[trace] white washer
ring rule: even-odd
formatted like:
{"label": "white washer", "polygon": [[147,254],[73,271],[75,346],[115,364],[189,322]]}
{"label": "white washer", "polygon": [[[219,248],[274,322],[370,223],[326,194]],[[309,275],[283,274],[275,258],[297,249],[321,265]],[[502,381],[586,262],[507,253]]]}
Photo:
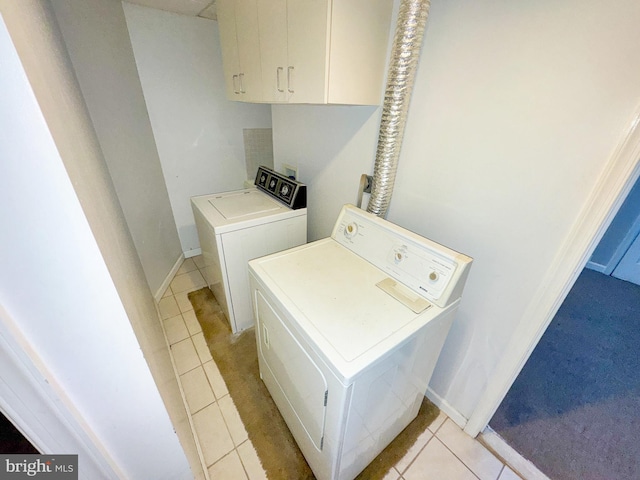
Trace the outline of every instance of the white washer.
{"label": "white washer", "polygon": [[204,261],[204,277],[222,308],[234,334],[252,326],[253,321],[247,264],[248,260],[307,243],[307,231],[306,186],[285,177],[264,167],[259,167],[255,187],[236,191],[193,197],[191,201]]}
{"label": "white washer", "polygon": [[457,309],[472,259],[347,204],[341,211],[331,237],[289,250],[250,261],[249,266],[254,310],[260,374],[317,479],[353,479],[416,417],[437,360]]}

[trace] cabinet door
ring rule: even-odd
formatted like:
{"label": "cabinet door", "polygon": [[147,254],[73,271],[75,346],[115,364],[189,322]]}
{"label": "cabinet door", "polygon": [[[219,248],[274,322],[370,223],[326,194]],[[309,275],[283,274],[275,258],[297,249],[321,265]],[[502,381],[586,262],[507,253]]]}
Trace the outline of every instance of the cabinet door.
{"label": "cabinet door", "polygon": [[384,89],[386,58],[393,4],[393,0],[350,0],[333,2],[331,25],[330,56],[328,87],[328,103],[347,104],[379,105],[382,100],[382,93]]}
{"label": "cabinet door", "polygon": [[231,100],[239,100],[240,91],[239,84],[239,77],[240,69],[236,31],[234,0],[217,0],[217,13],[223,64],[223,69],[225,80],[227,98]]}
{"label": "cabinet door", "polygon": [[285,72],[290,103],[312,103],[321,104],[327,101],[326,94],[328,78],[328,57],[330,14],[330,0],[289,0],[287,6],[288,57],[289,63]]}
{"label": "cabinet door", "polygon": [[231,100],[250,101],[260,101],[262,96],[260,53],[256,0],[217,0],[217,11],[227,97]]}
{"label": "cabinet door", "polygon": [[288,98],[286,73],[288,65],[287,48],[287,0],[257,0],[262,74],[263,92],[263,99],[267,102],[286,102]]}
{"label": "cabinet door", "polygon": [[240,89],[242,100],[247,101],[261,101],[262,97],[261,65],[260,60],[260,43],[256,0],[235,0],[235,16],[238,54],[240,67],[239,78]]}

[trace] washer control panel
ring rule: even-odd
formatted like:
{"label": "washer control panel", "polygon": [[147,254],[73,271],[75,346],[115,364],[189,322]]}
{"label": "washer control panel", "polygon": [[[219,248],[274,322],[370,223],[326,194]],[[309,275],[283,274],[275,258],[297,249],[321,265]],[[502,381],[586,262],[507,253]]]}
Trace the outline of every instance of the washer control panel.
{"label": "washer control panel", "polygon": [[382,270],[397,281],[439,306],[443,307],[456,300],[460,296],[472,259],[428,239],[350,205],[346,205],[341,211],[333,231],[332,238],[353,252]]}
{"label": "washer control panel", "polygon": [[306,208],[307,204],[306,187],[305,185],[276,172],[264,166],[259,166],[254,184],[261,190],[293,209]]}

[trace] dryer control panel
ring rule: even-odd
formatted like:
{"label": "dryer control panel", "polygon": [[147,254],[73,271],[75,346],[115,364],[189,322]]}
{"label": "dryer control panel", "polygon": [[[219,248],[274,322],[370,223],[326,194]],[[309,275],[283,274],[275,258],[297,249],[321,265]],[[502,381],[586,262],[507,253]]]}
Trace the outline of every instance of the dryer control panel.
{"label": "dryer control panel", "polygon": [[460,297],[472,262],[471,258],[351,205],[345,205],[342,210],[334,227],[332,238],[353,252],[387,273],[394,279],[421,296],[441,307],[445,307]]}

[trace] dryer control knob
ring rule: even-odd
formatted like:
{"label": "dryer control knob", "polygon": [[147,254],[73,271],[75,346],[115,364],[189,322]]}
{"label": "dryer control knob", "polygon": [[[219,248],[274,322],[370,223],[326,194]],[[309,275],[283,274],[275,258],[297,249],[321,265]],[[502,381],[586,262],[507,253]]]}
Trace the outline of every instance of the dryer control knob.
{"label": "dryer control knob", "polygon": [[435,271],[431,271],[429,275],[429,279],[434,282],[438,280],[439,276],[437,272]]}
{"label": "dryer control knob", "polygon": [[344,235],[348,238],[350,239],[354,237],[357,233],[358,227],[356,223],[351,223],[347,225],[346,226],[344,230]]}
{"label": "dryer control knob", "polygon": [[398,265],[402,262],[407,258],[407,250],[405,246],[399,246],[401,247],[397,247],[392,250],[392,259],[395,264]]}

